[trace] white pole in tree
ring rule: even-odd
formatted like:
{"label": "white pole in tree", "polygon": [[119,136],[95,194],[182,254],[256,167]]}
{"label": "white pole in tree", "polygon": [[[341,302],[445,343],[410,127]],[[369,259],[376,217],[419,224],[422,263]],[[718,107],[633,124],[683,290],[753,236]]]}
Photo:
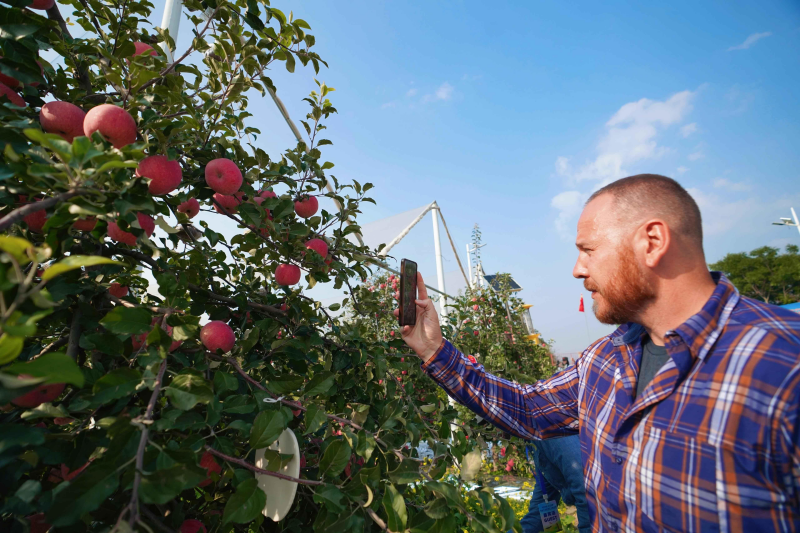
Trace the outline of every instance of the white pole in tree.
{"label": "white pole in tree", "polygon": [[800,231],[800,220],[798,220],[798,217],[793,207],[792,206],[791,211],[792,215],[794,220],[795,226],[798,230],[799,233]]}
{"label": "white pole in tree", "polygon": [[[446,293],[443,268],[443,261],[440,240],[438,218],[438,205],[434,200],[431,211],[433,226],[433,235],[434,239],[438,286],[441,293]],[[445,295],[440,298],[440,316],[447,316],[447,299]]]}
{"label": "white pole in tree", "polygon": [[466,245],[467,256],[469,269],[469,284],[470,288],[474,288],[473,273],[471,258],[470,248],[470,244],[468,242]]}
{"label": "white pole in tree", "polygon": [[[180,0],[166,0],[161,26],[162,29],[167,30],[173,41],[177,43],[178,34],[180,25],[180,20],[183,2]],[[170,64],[174,61],[172,51],[166,41],[160,44]]]}

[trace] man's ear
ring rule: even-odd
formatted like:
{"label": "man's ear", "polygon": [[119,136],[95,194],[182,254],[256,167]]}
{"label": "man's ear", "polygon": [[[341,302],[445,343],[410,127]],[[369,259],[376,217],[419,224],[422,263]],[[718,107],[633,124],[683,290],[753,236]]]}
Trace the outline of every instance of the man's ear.
{"label": "man's ear", "polygon": [[659,264],[671,245],[671,233],[669,227],[665,221],[661,219],[651,219],[644,224],[640,230],[644,255],[644,262],[647,267],[654,268]]}

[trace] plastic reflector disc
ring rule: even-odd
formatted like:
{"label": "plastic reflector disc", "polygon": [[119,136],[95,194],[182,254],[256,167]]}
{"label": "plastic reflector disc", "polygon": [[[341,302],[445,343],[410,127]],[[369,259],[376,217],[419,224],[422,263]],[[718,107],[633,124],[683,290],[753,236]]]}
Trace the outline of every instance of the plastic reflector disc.
{"label": "plastic reflector disc", "polygon": [[[262,514],[276,522],[282,520],[288,513],[292,506],[296,493],[297,483],[262,474],[256,474],[259,486],[267,496],[266,504]],[[300,454],[297,440],[292,430],[286,429],[268,449],[276,451],[281,454],[293,454],[294,457],[276,472],[297,478],[300,472]],[[264,458],[266,448],[256,449],[255,464],[258,468],[266,469],[269,461]]]}

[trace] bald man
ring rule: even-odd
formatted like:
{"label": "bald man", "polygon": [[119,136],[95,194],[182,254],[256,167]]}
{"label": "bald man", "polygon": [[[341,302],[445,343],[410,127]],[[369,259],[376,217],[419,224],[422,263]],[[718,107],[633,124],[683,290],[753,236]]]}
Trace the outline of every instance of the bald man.
{"label": "bald man", "polygon": [[578,258],[572,273],[592,294],[594,312],[601,322],[622,325],[587,348],[573,366],[533,385],[522,385],[487,374],[481,365],[472,363],[443,338],[436,313],[419,275],[416,326],[403,328],[402,337],[423,361],[422,368],[452,397],[502,429],[529,440],[579,434],[593,532],[729,532],[800,531],[800,315],[741,296],[723,274],[708,271],[702,245],[701,215],[692,197],[674,180],[659,175],[638,175],[616,181],[593,194],[579,218],[577,238]]}

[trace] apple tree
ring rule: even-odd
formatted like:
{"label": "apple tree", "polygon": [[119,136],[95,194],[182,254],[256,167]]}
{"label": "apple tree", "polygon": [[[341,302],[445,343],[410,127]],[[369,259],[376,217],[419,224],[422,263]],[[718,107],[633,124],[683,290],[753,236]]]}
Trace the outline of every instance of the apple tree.
{"label": "apple tree", "polygon": [[[183,7],[193,39],[169,61],[161,45],[174,49],[173,37],[146,22],[154,6],[145,0],[6,0],[0,11],[0,231],[0,528],[4,531],[288,531],[502,531],[520,527],[506,501],[470,481],[474,463],[473,443],[449,427],[455,412],[443,402],[422,402],[410,383],[403,388],[392,378],[413,365],[402,360],[400,341],[381,339],[332,314],[302,291],[322,282],[346,291],[345,305],[361,306],[353,280],[367,279],[375,252],[350,240],[371,185],[336,178],[324,156],[326,120],[336,111],[324,82],[307,98],[308,112],[302,123],[307,139],[272,155],[261,148],[260,129],[286,125],[262,123],[247,110],[251,100],[277,90],[268,74],[274,69],[323,68],[309,23],[259,0],[186,0]],[[298,483],[298,493],[289,514],[278,523],[261,515],[267,502],[256,475]],[[287,429],[299,441],[301,471],[297,478],[278,472],[290,458],[272,451],[257,468],[255,450],[267,448]],[[429,443],[433,454],[422,459],[416,450],[420,440]],[[219,230],[223,221],[239,229],[230,239]]]}

